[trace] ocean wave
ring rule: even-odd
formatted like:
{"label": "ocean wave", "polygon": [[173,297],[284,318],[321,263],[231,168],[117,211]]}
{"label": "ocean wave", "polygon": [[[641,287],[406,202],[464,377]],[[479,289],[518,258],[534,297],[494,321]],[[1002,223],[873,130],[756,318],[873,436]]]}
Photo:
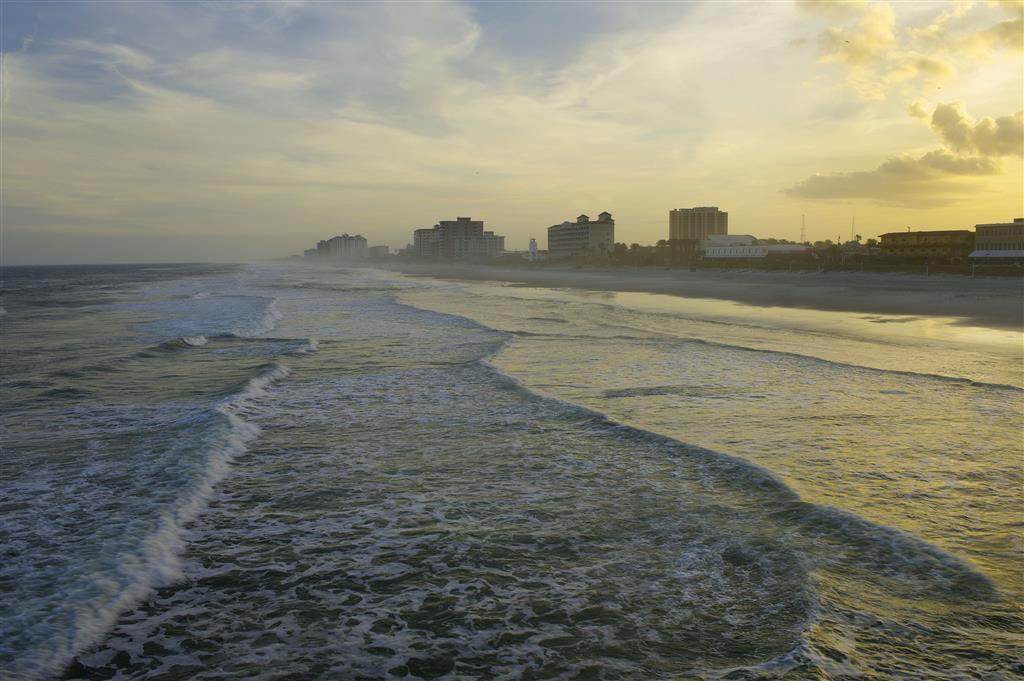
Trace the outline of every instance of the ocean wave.
{"label": "ocean wave", "polygon": [[822,543],[829,543],[828,560],[869,566],[889,581],[892,588],[908,595],[925,596],[952,602],[965,599],[999,600],[1000,596],[993,581],[969,562],[944,550],[909,532],[872,522],[848,511],[833,507],[806,502],[777,474],[744,458],[685,443],[671,437],[618,422],[603,413],[568,401],[534,392],[530,387],[493,364],[491,356],[478,361],[511,387],[570,410],[583,419],[581,427],[593,431],[612,431],[640,443],[663,447],[667,456],[677,456],[696,461],[708,485],[718,488],[733,488],[741,498],[756,494],[756,507],[774,518],[799,529],[809,551],[815,552]]}
{"label": "ocean wave", "polygon": [[275,363],[266,366],[235,394],[222,400],[205,413],[193,417],[193,422],[211,427],[211,433],[204,444],[207,454],[202,469],[186,486],[172,505],[164,510],[156,521],[154,530],[140,539],[134,547],[119,554],[112,569],[94,573],[88,578],[90,583],[84,590],[92,596],[66,606],[72,624],[66,630],[51,635],[45,645],[38,646],[16,661],[5,678],[26,679],[45,679],[59,675],[78,653],[96,644],[113,625],[120,614],[147,597],[156,589],[175,583],[182,578],[181,555],[185,547],[185,529],[203,510],[213,494],[215,486],[228,472],[232,461],[247,450],[248,444],[258,436],[259,428],[241,417],[251,400],[264,394],[269,385],[289,375],[287,367]]}
{"label": "ocean wave", "polygon": [[186,345],[192,347],[198,347],[206,345],[208,343],[208,339],[202,335],[192,336],[182,337],[180,340]]}
{"label": "ocean wave", "polygon": [[231,329],[230,333],[240,337],[247,338],[258,336],[267,333],[275,328],[278,321],[284,317],[279,311],[276,306],[277,299],[275,298],[270,300],[264,309],[260,317],[252,322],[244,323]]}
{"label": "ocean wave", "polygon": [[306,344],[294,350],[291,354],[300,355],[315,353],[319,350],[319,341],[315,338],[309,338],[306,343]]}
{"label": "ocean wave", "polygon": [[[635,340],[639,341],[651,338],[659,338],[669,342],[697,344],[739,351],[791,357],[825,364],[837,367],[859,369],[883,374],[909,376],[936,380],[965,386],[1024,392],[1024,385],[977,380],[969,377],[926,372],[891,369],[852,362],[827,359],[814,354],[769,348],[754,347],[661,331],[630,323],[612,324],[605,321],[602,328],[615,328],[643,333],[644,337],[631,336],[627,334],[615,336],[591,336],[584,334],[564,334],[566,339],[585,338]],[[712,319],[675,313],[636,309],[623,304],[587,300],[566,302],[586,305],[618,312],[732,328],[759,330],[775,330],[772,326],[760,323],[731,320]],[[834,337],[835,331],[800,329],[798,334],[825,339]],[[563,334],[517,330],[510,333],[524,337],[559,337]],[[503,296],[503,300],[512,300],[533,306],[540,302],[550,303],[555,301],[539,301],[535,298],[518,296]],[[486,300],[491,294],[486,291],[479,291],[468,288],[459,292],[481,300]],[[489,326],[481,322],[483,327],[502,332]],[[526,317],[532,320],[546,319],[541,317]],[[900,319],[890,321],[908,321]]]}
{"label": "ocean wave", "polygon": [[[773,513],[794,523],[810,536],[817,538],[827,537],[851,548],[849,559],[875,563],[881,555],[884,560],[875,567],[905,589],[940,599],[959,600],[964,597],[998,601],[1000,596],[993,581],[970,563],[908,532],[874,523],[846,510],[806,502],[775,473],[746,459],[685,443],[665,435],[616,422],[606,414],[551,395],[537,393],[522,381],[500,369],[493,360],[516,334],[492,328],[474,319],[457,315],[427,310],[437,315],[462,319],[475,326],[500,334],[503,340],[494,351],[477,361],[514,389],[572,410],[589,421],[589,428],[609,429],[628,434],[638,441],[660,444],[666,448],[666,453],[698,459],[703,463],[709,483],[733,486],[742,494],[757,492]],[[980,386],[1024,392],[1024,388],[1009,385],[980,383],[969,379],[858,366],[784,351],[764,350],[698,339],[680,339],[680,342],[791,356],[837,366],[863,369],[875,372],[922,377],[970,386]],[[399,302],[404,306],[421,310],[414,304]]]}
{"label": "ocean wave", "polygon": [[739,351],[797,358],[831,366],[869,371],[873,373],[921,378],[946,382],[971,387],[980,387],[1024,392],[1024,387],[1010,384],[979,381],[965,377],[953,376],[933,373],[881,368],[848,362],[842,362],[796,352],[764,348],[758,348],[703,339],[690,338],[688,339],[679,339],[679,343],[701,345]]}

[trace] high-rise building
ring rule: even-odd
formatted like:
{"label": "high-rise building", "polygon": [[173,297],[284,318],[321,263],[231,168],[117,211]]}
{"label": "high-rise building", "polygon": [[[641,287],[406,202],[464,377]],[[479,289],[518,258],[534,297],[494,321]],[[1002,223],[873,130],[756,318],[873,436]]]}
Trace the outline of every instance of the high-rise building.
{"label": "high-rise building", "polygon": [[438,241],[438,234],[434,229],[428,228],[414,229],[414,240],[412,248],[412,254],[418,258],[429,258],[437,256],[437,252],[436,245]]}
{"label": "high-rise building", "polygon": [[592,222],[587,215],[579,215],[575,222],[566,222],[548,227],[548,249],[550,258],[559,258],[585,256],[612,252],[614,247],[614,231],[615,223],[610,212],[601,212],[597,221]]}
{"label": "high-rise building", "polygon": [[705,207],[683,208],[670,210],[669,217],[669,239],[684,240],[688,239],[702,241],[706,240],[713,235],[728,235],[728,213],[720,210],[716,206]]}
{"label": "high-rise building", "polygon": [[317,252],[319,256],[337,259],[356,259],[365,258],[367,254],[367,240],[361,235],[350,235],[346,233],[326,240],[322,240],[317,243]]}
{"label": "high-rise building", "polygon": [[427,258],[457,260],[483,260],[496,257],[504,251],[504,236],[498,235],[491,231],[483,231],[484,221],[473,220],[469,217],[457,217],[456,220],[441,221],[431,229],[418,229],[414,231],[414,255],[419,258]]}

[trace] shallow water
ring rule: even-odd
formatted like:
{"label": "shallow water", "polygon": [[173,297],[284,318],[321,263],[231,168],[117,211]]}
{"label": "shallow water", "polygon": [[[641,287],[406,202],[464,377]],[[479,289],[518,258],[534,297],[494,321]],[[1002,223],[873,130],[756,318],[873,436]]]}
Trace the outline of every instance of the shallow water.
{"label": "shallow water", "polygon": [[631,294],[601,294],[415,280],[379,271],[263,266],[18,271],[4,280],[3,484],[0,488],[0,589],[0,666],[10,678],[602,678],[907,678],[1010,678],[1020,671],[1021,408],[1019,335],[960,327],[950,320],[906,320],[802,311],[789,317],[743,306]]}

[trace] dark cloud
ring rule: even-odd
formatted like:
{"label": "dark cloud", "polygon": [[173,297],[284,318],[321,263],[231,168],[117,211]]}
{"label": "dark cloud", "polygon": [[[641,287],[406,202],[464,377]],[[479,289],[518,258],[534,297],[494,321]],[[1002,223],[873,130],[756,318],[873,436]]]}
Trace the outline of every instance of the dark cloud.
{"label": "dark cloud", "polygon": [[957,152],[987,156],[1024,156],[1024,111],[995,119],[987,117],[976,122],[966,111],[962,101],[937,105],[931,117],[931,126],[942,138],[948,147]]}
{"label": "dark cloud", "polygon": [[958,176],[980,176],[996,174],[1001,170],[995,162],[987,158],[957,157],[944,150],[935,150],[917,158],[905,155],[889,159],[874,170],[815,175],[783,191],[791,197],[818,199],[870,199],[880,203],[920,208],[929,208],[941,203],[951,203],[963,185],[951,178]]}

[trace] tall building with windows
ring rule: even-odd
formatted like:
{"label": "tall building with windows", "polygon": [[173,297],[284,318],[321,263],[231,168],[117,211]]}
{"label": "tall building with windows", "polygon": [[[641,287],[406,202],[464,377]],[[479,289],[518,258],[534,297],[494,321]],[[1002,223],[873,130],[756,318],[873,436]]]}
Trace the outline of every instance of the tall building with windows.
{"label": "tall building with windows", "polygon": [[326,240],[322,240],[317,243],[317,254],[321,257],[337,259],[359,259],[367,257],[367,240],[361,235],[350,235],[346,233]]}
{"label": "tall building with windows", "polygon": [[611,253],[614,247],[614,231],[615,223],[610,212],[601,212],[596,221],[591,221],[587,215],[579,215],[574,223],[567,221],[557,225],[553,225],[548,228],[548,249],[550,259]]}
{"label": "tall building with windows", "polygon": [[431,229],[418,229],[414,231],[413,254],[419,258],[458,260],[485,260],[499,256],[504,250],[504,237],[483,229],[485,222],[468,217],[457,217],[456,220],[441,221]]}
{"label": "tall building with windows", "polygon": [[669,215],[669,239],[685,240],[689,239],[701,241],[707,240],[711,235],[728,235],[728,213],[720,210],[714,206],[708,207],[681,208],[670,210]]}

